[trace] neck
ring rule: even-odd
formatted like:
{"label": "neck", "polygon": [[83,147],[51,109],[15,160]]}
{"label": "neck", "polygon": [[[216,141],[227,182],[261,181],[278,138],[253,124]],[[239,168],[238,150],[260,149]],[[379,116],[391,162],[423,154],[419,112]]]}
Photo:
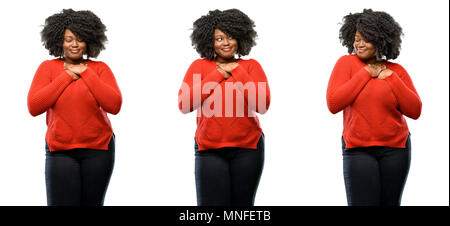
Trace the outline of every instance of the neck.
{"label": "neck", "polygon": [[62,61],[69,64],[78,64],[86,62],[84,61],[86,60],[82,58],[74,60],[72,59],[67,58],[63,58]]}
{"label": "neck", "polygon": [[236,59],[234,57],[226,59],[219,56],[218,56],[215,58],[215,62],[220,63],[229,63],[234,62],[238,59]]}
{"label": "neck", "polygon": [[373,56],[373,57],[363,61],[364,63],[369,64],[374,64],[378,62],[375,56]]}

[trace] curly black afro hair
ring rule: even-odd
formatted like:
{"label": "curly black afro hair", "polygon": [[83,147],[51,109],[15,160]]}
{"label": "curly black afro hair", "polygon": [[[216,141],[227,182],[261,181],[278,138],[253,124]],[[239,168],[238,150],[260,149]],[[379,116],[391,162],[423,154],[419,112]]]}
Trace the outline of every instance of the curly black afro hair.
{"label": "curly black afro hair", "polygon": [[398,23],[390,15],[385,12],[379,11],[374,11],[370,9],[364,9],[362,13],[358,13],[346,15],[343,19],[343,24],[339,32],[339,38],[343,46],[348,48],[348,53],[351,54],[354,50],[353,44],[354,42],[356,30],[358,30],[366,41],[372,43],[376,48],[376,56],[378,60],[383,59],[389,60],[390,59],[395,59],[400,55],[401,43],[402,29]]}
{"label": "curly black afro hair", "polygon": [[215,29],[219,29],[226,34],[234,38],[238,41],[238,48],[237,53],[239,57],[247,55],[250,53],[252,47],[256,45],[255,39],[257,35],[256,31],[254,29],[255,26],[253,21],[248,16],[238,9],[229,9],[223,11],[217,10],[209,11],[208,14],[201,17],[194,22],[193,27],[193,31],[191,35],[192,44],[202,58],[213,60],[215,56],[214,43],[214,33]]}
{"label": "curly black afro hair", "polygon": [[64,57],[63,47],[64,35],[66,29],[68,29],[79,38],[86,42],[86,53],[88,58],[92,57],[94,58],[98,56],[101,50],[105,49],[104,44],[107,40],[105,33],[106,27],[96,15],[90,11],[87,10],[75,11],[71,9],[63,9],[61,13],[54,14],[46,19],[44,27],[41,33],[41,40],[46,49],[48,49],[50,54],[56,57]]}

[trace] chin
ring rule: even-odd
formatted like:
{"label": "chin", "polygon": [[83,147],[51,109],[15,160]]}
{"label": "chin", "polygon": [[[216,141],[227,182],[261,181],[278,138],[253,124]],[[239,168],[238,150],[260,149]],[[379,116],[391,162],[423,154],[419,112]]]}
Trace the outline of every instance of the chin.
{"label": "chin", "polygon": [[360,60],[365,61],[369,59],[369,57],[365,57],[363,56],[357,55]]}
{"label": "chin", "polygon": [[78,61],[83,59],[82,55],[81,57],[75,57],[69,58],[73,61]]}

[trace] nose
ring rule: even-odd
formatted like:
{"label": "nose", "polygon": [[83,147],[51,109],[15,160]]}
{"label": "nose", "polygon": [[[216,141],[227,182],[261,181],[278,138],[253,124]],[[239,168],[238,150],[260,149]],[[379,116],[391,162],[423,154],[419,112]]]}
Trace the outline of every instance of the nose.
{"label": "nose", "polygon": [[72,43],[72,47],[78,47],[79,43],[77,40],[74,40]]}
{"label": "nose", "polygon": [[229,45],[229,41],[228,38],[225,38],[223,42],[224,45]]}

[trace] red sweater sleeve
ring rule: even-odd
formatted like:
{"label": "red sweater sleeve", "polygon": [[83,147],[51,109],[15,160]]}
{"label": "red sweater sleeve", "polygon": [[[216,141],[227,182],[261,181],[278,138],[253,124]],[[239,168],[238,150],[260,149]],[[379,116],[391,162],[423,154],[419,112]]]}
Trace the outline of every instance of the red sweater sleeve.
{"label": "red sweater sleeve", "polygon": [[[220,82],[224,80],[223,75],[216,69],[209,72],[206,75],[200,74],[202,67],[201,68],[203,61],[200,59],[193,62],[189,68],[186,73],[181,87],[178,93],[178,99],[179,109],[184,113],[188,113],[193,111],[203,104],[204,100],[212,94],[214,89]],[[201,93],[200,99],[198,103],[194,103],[194,91]],[[197,76],[202,76],[200,77],[195,77],[199,80],[194,79],[194,75]],[[202,89],[207,88],[204,90]]]}
{"label": "red sweater sleeve", "polygon": [[[238,92],[244,93],[244,97],[250,108],[263,115],[268,109],[270,105],[270,91],[266,75],[261,66],[256,60],[249,60],[250,63],[248,71],[241,65],[239,65],[231,72],[232,76],[226,81],[237,82],[241,82],[244,86],[249,82],[253,83],[256,90],[256,100],[249,100],[248,93],[243,90],[241,86],[236,86]],[[265,106],[259,106],[259,102],[261,93],[263,93],[265,100]],[[261,92],[260,88],[265,88],[265,92]],[[250,98],[255,98],[254,96]]]}
{"label": "red sweater sleeve", "polygon": [[72,82],[72,78],[68,73],[64,71],[52,80],[51,75],[51,66],[50,61],[44,61],[38,68],[33,79],[28,95],[27,99],[28,109],[32,116],[36,116],[41,114],[45,112],[56,103],[57,100],[66,87]]}
{"label": "red sweater sleeve", "polygon": [[330,112],[334,114],[339,112],[352,103],[371,78],[370,73],[366,70],[363,67],[352,76],[351,73],[351,66],[347,56],[342,56],[337,62],[332,72],[328,85],[326,99],[327,97],[327,104]]}
{"label": "red sweater sleeve", "polygon": [[113,114],[117,114],[120,110],[122,102],[122,96],[114,76],[110,69],[105,63],[101,62],[96,62],[100,65],[98,72],[94,71],[92,68],[88,67],[85,71],[81,73],[81,77],[93,95],[99,105],[107,112]]}
{"label": "red sweater sleeve", "polygon": [[394,70],[391,76],[387,77],[385,80],[389,85],[396,98],[401,112],[408,117],[414,119],[418,119],[421,113],[422,103],[418,94],[414,87],[411,79],[405,69],[400,66],[397,74]]}

